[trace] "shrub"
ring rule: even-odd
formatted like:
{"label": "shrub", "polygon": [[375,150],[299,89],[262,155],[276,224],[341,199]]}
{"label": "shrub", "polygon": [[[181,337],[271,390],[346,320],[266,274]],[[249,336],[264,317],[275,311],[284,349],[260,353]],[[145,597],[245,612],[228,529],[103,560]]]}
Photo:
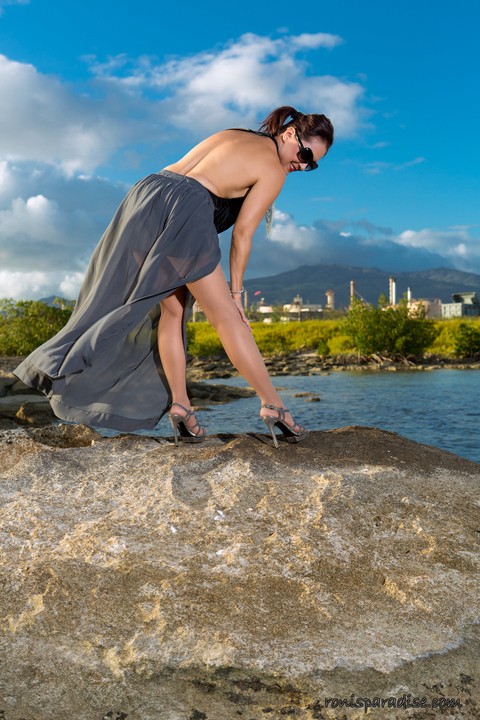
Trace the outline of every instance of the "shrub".
{"label": "shrub", "polygon": [[336,334],[329,342],[330,352],[331,356],[351,354],[355,349],[355,347],[350,337],[346,335]]}
{"label": "shrub", "polygon": [[0,355],[18,356],[27,355],[54,335],[64,326],[70,317],[73,307],[73,302],[56,299],[53,306],[44,303],[40,301],[16,301],[9,299],[1,299],[0,304]]}
{"label": "shrub", "polygon": [[[261,353],[266,356],[286,353],[298,350],[309,350],[316,351],[321,346],[326,350],[331,340],[339,330],[340,324],[334,320],[314,320],[309,321],[282,323],[274,323],[252,322],[251,326],[253,334]],[[217,354],[223,351],[221,343],[213,327],[206,322],[187,323],[187,344],[189,352],[193,355],[203,357]]]}
{"label": "shrub", "polygon": [[320,338],[317,348],[317,354],[321,356],[328,356],[330,353],[330,348],[329,344],[324,338]]}
{"label": "shrub", "polygon": [[449,355],[453,354],[456,334],[459,322],[455,319],[446,319],[442,320],[437,320],[435,323],[437,330],[437,334],[434,340],[428,349],[433,353],[443,355]]}
{"label": "shrub", "polygon": [[413,314],[404,301],[396,308],[384,308],[380,305],[376,307],[365,304],[359,301],[355,301],[343,324],[344,331],[360,353],[368,355],[377,353],[389,356],[421,356],[433,341],[437,333],[434,321],[425,317],[425,310],[421,308]]}
{"label": "shrub", "polygon": [[224,352],[223,347],[217,334],[213,327],[207,322],[197,322],[193,323],[187,323],[187,348],[189,353],[198,357],[206,357],[216,355]]}
{"label": "shrub", "polygon": [[457,330],[454,339],[454,354],[460,357],[470,357],[480,353],[480,327],[475,327],[474,323],[468,323],[462,322],[457,326]]}

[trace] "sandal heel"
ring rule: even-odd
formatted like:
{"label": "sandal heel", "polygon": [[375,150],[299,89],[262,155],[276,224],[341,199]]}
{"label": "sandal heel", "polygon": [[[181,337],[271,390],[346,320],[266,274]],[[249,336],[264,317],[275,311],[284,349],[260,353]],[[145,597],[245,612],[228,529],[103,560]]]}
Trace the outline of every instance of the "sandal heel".
{"label": "sandal heel", "polygon": [[169,416],[168,416],[172,426],[174,434],[174,442],[176,447],[178,447],[178,437],[179,433],[178,430],[178,425],[180,420],[179,416],[177,416],[169,414]]}
{"label": "sandal heel", "polygon": [[[168,416],[174,432],[174,443],[177,448],[179,444],[179,440],[186,443],[199,443],[204,441],[206,436],[206,429],[201,427],[196,421],[193,427],[188,427],[186,421],[191,417],[195,417],[194,412],[178,403],[172,403],[172,406],[176,405],[187,413],[183,416],[173,412],[169,413]],[[197,432],[193,432],[195,428],[199,428]]]}
{"label": "sandal heel", "polygon": [[273,417],[269,416],[265,416],[264,415],[263,420],[267,426],[270,431],[273,441],[274,445],[278,450],[278,441],[275,433],[274,430],[276,419]]}
{"label": "sandal heel", "polygon": [[274,431],[275,425],[281,430],[284,440],[290,443],[297,443],[304,439],[307,435],[307,432],[305,428],[295,423],[289,424],[285,418],[285,414],[289,411],[285,408],[267,404],[265,404],[261,407],[277,411],[277,416],[270,415],[262,416],[262,418],[269,429],[271,433],[275,448],[279,448],[277,436]]}

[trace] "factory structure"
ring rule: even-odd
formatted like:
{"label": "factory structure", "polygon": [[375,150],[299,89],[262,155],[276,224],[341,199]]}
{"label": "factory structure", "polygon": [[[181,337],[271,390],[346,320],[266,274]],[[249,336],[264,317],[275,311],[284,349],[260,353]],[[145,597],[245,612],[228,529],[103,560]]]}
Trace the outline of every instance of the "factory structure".
{"label": "factory structure", "polygon": [[[243,300],[245,308],[253,307],[266,324],[279,320],[283,322],[308,320],[312,319],[327,318],[331,312],[335,310],[335,293],[333,289],[328,289],[325,294],[326,301],[324,305],[304,302],[302,297],[298,294],[288,303],[275,307],[266,303],[263,297],[255,298],[253,304],[249,302],[248,290],[244,292]],[[411,289],[407,288],[406,298],[407,306],[414,312],[420,309],[424,309],[427,317],[437,319],[470,316],[480,316],[480,300],[475,292],[469,292],[453,293],[451,303],[443,303],[440,299],[422,298],[417,299],[413,298]],[[390,275],[388,291],[388,303],[386,307],[398,307],[396,283],[396,278]],[[352,307],[354,300],[357,299],[367,304],[363,297],[357,292],[355,280],[350,280],[350,307]],[[197,319],[201,309],[195,301],[193,308],[193,320]]]}

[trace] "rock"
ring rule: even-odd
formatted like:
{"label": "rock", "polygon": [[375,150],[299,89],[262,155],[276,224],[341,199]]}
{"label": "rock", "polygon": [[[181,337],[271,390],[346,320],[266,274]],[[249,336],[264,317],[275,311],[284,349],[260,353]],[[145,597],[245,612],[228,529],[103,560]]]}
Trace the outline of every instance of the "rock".
{"label": "rock", "polygon": [[88,447],[103,439],[102,435],[93,429],[87,426],[62,423],[58,425],[32,429],[29,433],[29,437],[37,443],[51,447],[64,448]]}
{"label": "rock", "polygon": [[0,373],[0,398],[2,398],[9,394],[11,390],[11,388],[15,383],[18,379],[12,373],[6,372]]}
{"label": "rock", "polygon": [[25,356],[0,356],[0,374],[8,373],[12,373],[16,368],[25,358]]}
{"label": "rock", "polygon": [[251,397],[255,395],[254,389],[242,387],[234,387],[222,384],[209,384],[201,382],[187,381],[187,392],[192,404],[197,405],[200,403],[208,402],[213,404],[229,402],[244,397]]}
{"label": "rock", "polygon": [[[46,429],[19,429],[0,433],[2,521],[0,618],[1,707],[7,720],[26,717],[38,720],[121,718],[132,720],[278,720],[286,716],[299,720],[360,720],[364,709],[340,708],[338,699],[389,698],[405,704],[409,698],[424,698],[427,704],[458,700],[463,706],[446,712],[451,718],[479,719],[478,670],[479,645],[478,512],[480,465],[371,427],[311,433],[303,443],[273,449],[266,435],[215,436],[200,445],[175,447],[168,439],[129,435],[105,439],[83,427],[59,426]],[[403,708],[374,710],[378,720],[434,720],[439,710]]]}
{"label": "rock", "polygon": [[23,395],[8,396],[0,398],[0,418],[14,418],[17,414],[22,406],[26,403],[38,404],[42,405],[49,404],[44,395],[40,396],[27,394]]}
{"label": "rock", "polygon": [[13,420],[6,418],[4,418],[0,417],[0,430],[13,429],[18,427],[18,423],[17,423]]}
{"label": "rock", "polygon": [[20,380],[16,379],[14,383],[9,389],[9,394],[12,395],[26,395],[24,394],[44,396],[42,392],[28,386]]}
{"label": "rock", "polygon": [[42,426],[49,425],[57,419],[48,401],[39,397],[39,402],[33,402],[33,397],[29,401],[22,404],[15,417],[19,424],[26,424],[34,426]]}

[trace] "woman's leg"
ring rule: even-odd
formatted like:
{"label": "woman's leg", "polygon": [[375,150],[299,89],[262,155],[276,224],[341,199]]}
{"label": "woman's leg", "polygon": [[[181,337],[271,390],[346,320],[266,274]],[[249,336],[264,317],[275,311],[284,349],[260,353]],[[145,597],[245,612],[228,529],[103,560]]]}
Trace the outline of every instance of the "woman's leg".
{"label": "woman's leg", "polygon": [[[158,345],[161,362],[172,394],[172,404],[177,403],[190,410],[191,406],[186,387],[186,364],[183,334],[183,318],[186,295],[186,287],[179,287],[173,294],[161,301],[161,314],[158,327]],[[185,422],[187,427],[196,434],[203,434],[201,428],[197,426],[195,417],[191,416]],[[182,416],[186,415],[177,405],[173,410]]]}
{"label": "woman's leg", "polygon": [[[216,330],[231,362],[257,393],[262,403],[283,407],[283,403],[273,385],[250,329],[243,321],[231,297],[229,288],[224,274],[219,264],[216,269],[209,275],[188,285],[190,291],[204,311],[209,321]],[[261,415],[277,415],[274,411],[262,408]],[[293,420],[288,412],[285,417],[288,423],[292,424]]]}

